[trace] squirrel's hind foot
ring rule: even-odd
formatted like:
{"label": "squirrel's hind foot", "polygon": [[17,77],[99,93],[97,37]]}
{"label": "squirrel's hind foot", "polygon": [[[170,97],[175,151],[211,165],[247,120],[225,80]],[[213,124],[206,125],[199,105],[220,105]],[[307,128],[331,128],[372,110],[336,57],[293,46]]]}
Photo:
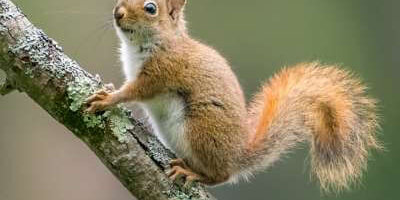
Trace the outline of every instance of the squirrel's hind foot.
{"label": "squirrel's hind foot", "polygon": [[195,172],[189,168],[183,160],[184,159],[175,159],[170,162],[171,169],[167,174],[170,179],[175,182],[176,181],[182,177],[185,179],[184,183],[184,187],[188,187],[192,185],[196,182],[203,182],[204,178],[200,175]]}

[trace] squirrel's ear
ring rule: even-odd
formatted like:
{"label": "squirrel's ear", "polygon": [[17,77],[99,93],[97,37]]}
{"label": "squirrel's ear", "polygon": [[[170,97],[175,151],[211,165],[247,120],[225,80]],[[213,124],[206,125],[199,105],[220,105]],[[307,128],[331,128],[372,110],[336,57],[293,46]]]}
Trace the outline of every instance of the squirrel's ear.
{"label": "squirrel's ear", "polygon": [[167,0],[168,8],[169,15],[170,15],[173,20],[176,20],[178,18],[182,11],[186,3],[186,0]]}

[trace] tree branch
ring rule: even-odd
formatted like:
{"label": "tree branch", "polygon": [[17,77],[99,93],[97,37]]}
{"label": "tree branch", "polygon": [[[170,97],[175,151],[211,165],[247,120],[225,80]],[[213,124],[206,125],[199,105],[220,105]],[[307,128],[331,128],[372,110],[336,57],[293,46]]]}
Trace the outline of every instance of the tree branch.
{"label": "tree branch", "polygon": [[[201,186],[189,188],[183,188],[173,183],[166,177],[165,172],[173,154],[162,145],[149,131],[143,124],[130,116],[129,112],[121,107],[117,107],[97,115],[83,113],[85,98],[103,86],[100,80],[80,68],[77,63],[66,56],[56,42],[48,37],[40,30],[33,26],[17,7],[10,0],[0,0],[0,68],[6,71],[8,83],[12,82],[13,87],[27,94],[53,117],[64,125],[89,146],[90,148],[127,189],[137,198],[146,200],[171,199],[215,199]],[[1,90],[6,93],[7,86]]]}
{"label": "tree branch", "polygon": [[14,88],[11,83],[4,71],[0,70],[0,95],[6,95],[10,93],[14,90]]}

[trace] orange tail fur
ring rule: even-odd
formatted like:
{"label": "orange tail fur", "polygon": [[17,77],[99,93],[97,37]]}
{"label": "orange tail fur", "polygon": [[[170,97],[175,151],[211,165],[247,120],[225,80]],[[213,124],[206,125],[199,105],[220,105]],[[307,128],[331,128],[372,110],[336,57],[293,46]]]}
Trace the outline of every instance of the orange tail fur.
{"label": "orange tail fur", "polygon": [[376,131],[378,127],[376,112],[376,101],[364,95],[366,87],[362,85],[358,79],[353,77],[350,73],[333,66],[323,66],[318,63],[304,63],[291,68],[284,69],[276,75],[263,87],[261,92],[255,96],[248,109],[250,124],[253,129],[249,144],[250,151],[257,157],[262,164],[257,169],[265,168],[278,160],[281,155],[287,152],[298,143],[306,140],[310,141],[311,151],[310,149],[312,173],[319,180],[322,189],[326,191],[347,189],[351,183],[358,181],[366,167],[369,150],[381,148],[376,138]]}

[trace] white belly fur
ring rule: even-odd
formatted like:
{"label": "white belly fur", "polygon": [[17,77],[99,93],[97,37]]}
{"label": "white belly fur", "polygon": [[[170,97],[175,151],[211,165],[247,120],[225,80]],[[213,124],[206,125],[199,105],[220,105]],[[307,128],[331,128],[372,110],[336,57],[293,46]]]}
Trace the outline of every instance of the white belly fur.
{"label": "white belly fur", "polygon": [[144,53],[139,53],[139,48],[135,46],[131,45],[127,45],[126,43],[122,43],[121,46],[121,60],[123,65],[123,69],[125,76],[128,81],[135,81],[142,68],[144,62],[148,55]]}
{"label": "white belly fur", "polygon": [[172,94],[165,94],[156,97],[149,101],[147,101],[142,104],[144,108],[148,114],[152,125],[158,138],[160,139],[162,143],[173,151],[180,157],[185,157],[190,155],[190,149],[188,143],[189,142],[185,142],[184,128],[185,106],[184,102],[179,96]]}
{"label": "white belly fur", "polygon": [[118,28],[117,27],[116,32],[119,37],[121,41],[120,54],[120,59],[122,63],[123,67],[123,71],[127,81],[135,81],[143,66],[143,64],[148,57],[148,53],[140,52],[140,50],[138,46],[133,44],[132,43],[129,38]]}
{"label": "white belly fur", "polygon": [[[183,100],[175,94],[164,94],[145,102],[139,102],[147,113],[157,136],[165,146],[166,146],[176,153],[179,157],[186,157],[191,155],[190,145],[185,141],[184,129],[185,105]],[[143,67],[143,64],[149,55],[146,53],[141,53],[138,46],[133,45],[129,39],[121,30],[117,28],[116,31],[121,40],[121,59],[123,66],[123,71],[126,77],[127,81],[132,82],[136,80]]]}

